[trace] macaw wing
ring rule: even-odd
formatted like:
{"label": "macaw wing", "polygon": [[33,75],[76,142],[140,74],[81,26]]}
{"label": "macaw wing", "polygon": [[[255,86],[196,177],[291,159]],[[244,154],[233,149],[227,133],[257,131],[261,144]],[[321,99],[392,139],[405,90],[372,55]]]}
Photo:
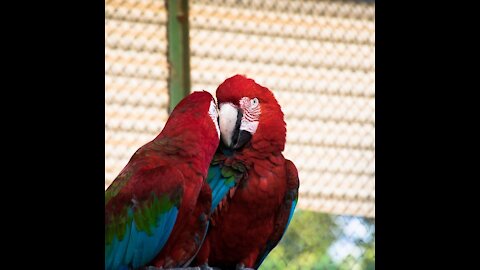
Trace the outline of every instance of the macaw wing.
{"label": "macaw wing", "polygon": [[[210,208],[212,196],[211,191],[209,185],[203,184],[198,197],[197,203],[194,210],[192,214],[193,219],[189,219],[191,223],[185,228],[188,229],[195,232],[195,233],[191,240],[194,241],[185,241],[183,245],[187,245],[195,251],[193,255],[181,266],[186,268],[194,260],[198,253],[206,237],[208,231],[209,225]],[[187,251],[183,254],[189,254]]]}
{"label": "macaw wing", "polygon": [[[182,199],[183,191],[182,185],[184,176],[176,169],[164,166],[138,173],[132,173],[127,169],[119,175],[119,184],[112,183],[113,188],[106,191],[105,228],[105,269],[126,269],[130,267],[137,268],[145,265],[151,261],[162,249],[169,237],[176,221]],[[139,185],[133,185],[132,182],[139,183],[140,179],[149,179],[147,178],[165,179],[158,189],[143,185],[146,181]]]}
{"label": "macaw wing", "polygon": [[253,269],[258,269],[270,252],[278,243],[282,238],[285,233],[292,218],[298,199],[298,195],[299,181],[298,174],[297,170],[295,166],[290,160],[286,160],[287,184],[287,192],[281,205],[276,217],[274,230],[272,234],[267,242],[263,252],[260,253],[256,263]]}
{"label": "macaw wing", "polygon": [[243,176],[246,171],[246,169],[244,165],[238,162],[234,164],[226,164],[225,159],[225,149],[218,152],[213,158],[209,168],[208,173],[206,180],[211,189],[212,195],[211,210],[211,214],[213,214],[219,210],[225,202],[228,196],[232,197],[236,189],[238,183]]}
{"label": "macaw wing", "polygon": [[230,190],[235,187],[235,182],[234,175],[227,173],[227,169],[222,169],[221,164],[211,165],[209,168],[207,178],[206,180],[212,191],[212,196],[211,213],[213,213],[219,204],[227,195]]}
{"label": "macaw wing", "polygon": [[207,182],[211,188],[212,194],[211,214],[214,214],[217,210],[223,206],[227,198],[233,196],[233,195],[240,180],[243,176],[246,170],[243,164],[239,163],[231,164],[228,165],[221,161],[220,161],[215,157],[210,165],[207,177]]}

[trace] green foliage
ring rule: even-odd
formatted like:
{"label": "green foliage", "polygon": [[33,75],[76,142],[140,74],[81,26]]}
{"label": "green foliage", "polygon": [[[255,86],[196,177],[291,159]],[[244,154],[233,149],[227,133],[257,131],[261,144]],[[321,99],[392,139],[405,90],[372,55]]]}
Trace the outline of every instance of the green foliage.
{"label": "green foliage", "polygon": [[[309,211],[296,210],[287,232],[279,244],[269,255],[260,268],[260,270],[288,269],[293,270],[299,269],[332,270],[375,270],[375,245],[374,220],[356,217],[337,216]],[[331,253],[335,243],[341,240],[345,242],[345,238],[363,251],[360,257],[349,254],[340,259],[332,257]],[[367,229],[367,237],[358,237],[345,234],[344,227],[346,225],[339,221],[349,221],[353,219],[359,219],[360,223]]]}

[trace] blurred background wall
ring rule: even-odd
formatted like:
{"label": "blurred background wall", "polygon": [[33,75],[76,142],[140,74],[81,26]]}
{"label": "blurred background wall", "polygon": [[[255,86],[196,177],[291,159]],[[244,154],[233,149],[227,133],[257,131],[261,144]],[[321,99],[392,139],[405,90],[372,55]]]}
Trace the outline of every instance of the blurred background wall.
{"label": "blurred background wall", "polygon": [[[252,78],[273,91],[284,111],[287,124],[287,143],[284,155],[297,165],[300,178],[300,195],[296,213],[285,237],[264,263],[260,269],[374,269],[375,253],[375,1],[274,1],[196,0],[189,3],[190,70],[192,91],[205,90],[214,93],[217,86],[227,78],[238,73]],[[165,1],[143,0],[105,0],[105,189],[110,184],[138,148],[155,137],[161,130],[168,117],[169,95],[168,87],[169,69],[167,58],[167,12]]]}

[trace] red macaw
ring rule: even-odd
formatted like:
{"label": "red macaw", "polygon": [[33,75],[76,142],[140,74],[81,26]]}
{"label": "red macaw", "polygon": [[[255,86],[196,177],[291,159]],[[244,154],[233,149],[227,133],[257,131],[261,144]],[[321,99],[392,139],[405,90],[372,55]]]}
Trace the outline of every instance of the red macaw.
{"label": "red macaw", "polygon": [[218,87],[216,94],[219,107],[219,120],[221,135],[221,142],[209,169],[207,181],[212,190],[211,223],[205,240],[196,258],[195,264],[205,269],[210,269],[209,265],[226,269],[258,268],[269,253],[278,243],[284,234],[292,217],[297,201],[299,184],[298,173],[294,164],[282,155],[286,139],[286,125],[281,107],[270,90],[243,76],[237,75],[226,80]]}
{"label": "red macaw", "polygon": [[105,192],[105,269],[135,269],[149,265],[160,267],[181,267],[189,264],[198,251],[206,233],[211,202],[211,191],[208,185],[203,185],[207,174],[209,165],[219,143],[218,113],[215,101],[209,92],[194,92],[182,100],[173,111],[161,133],[152,141],[138,149],[125,167]]}

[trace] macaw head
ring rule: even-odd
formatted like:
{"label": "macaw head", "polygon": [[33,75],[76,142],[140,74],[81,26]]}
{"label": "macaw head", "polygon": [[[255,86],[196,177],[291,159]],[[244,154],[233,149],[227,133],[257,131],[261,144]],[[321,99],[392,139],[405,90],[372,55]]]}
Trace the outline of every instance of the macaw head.
{"label": "macaw head", "polygon": [[240,75],[236,75],[227,79],[218,87],[216,92],[219,108],[219,123],[222,142],[226,146],[234,150],[238,150],[244,147],[249,143],[254,148],[258,150],[264,150],[283,151],[286,138],[286,125],[284,121],[284,116],[280,106],[272,93],[269,89],[258,84],[253,80]]}
{"label": "macaw head", "polygon": [[170,137],[169,141],[175,140],[177,144],[181,144],[185,150],[197,152],[204,148],[204,156],[212,156],[219,144],[220,133],[218,121],[218,112],[215,100],[211,94],[205,91],[196,91],[187,96],[179,102],[172,112],[162,132],[159,137]]}

